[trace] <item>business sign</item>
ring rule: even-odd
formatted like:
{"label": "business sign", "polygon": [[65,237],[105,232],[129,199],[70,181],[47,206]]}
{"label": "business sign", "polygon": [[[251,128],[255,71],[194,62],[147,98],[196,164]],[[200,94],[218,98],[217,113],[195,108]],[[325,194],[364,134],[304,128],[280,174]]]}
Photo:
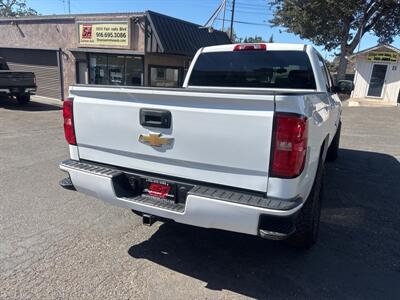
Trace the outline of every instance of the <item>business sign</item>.
{"label": "business sign", "polygon": [[369,61],[380,62],[397,62],[399,54],[392,52],[371,52],[369,53],[368,54],[368,59]]}
{"label": "business sign", "polygon": [[78,23],[79,45],[85,46],[116,47],[129,47],[129,26],[128,22],[108,22],[110,23],[102,22],[97,22],[93,23]]}

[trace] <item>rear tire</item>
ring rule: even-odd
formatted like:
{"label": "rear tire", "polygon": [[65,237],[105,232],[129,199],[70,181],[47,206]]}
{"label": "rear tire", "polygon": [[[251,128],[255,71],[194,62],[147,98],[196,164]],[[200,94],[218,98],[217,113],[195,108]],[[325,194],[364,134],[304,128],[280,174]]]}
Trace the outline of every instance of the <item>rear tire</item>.
{"label": "rear tire", "polygon": [[331,162],[336,160],[338,157],[338,153],[340,141],[341,129],[341,123],[340,121],[335,135],[333,140],[332,140],[331,144],[328,149],[327,153],[326,160]]}
{"label": "rear tire", "polygon": [[30,94],[22,94],[24,95],[19,95],[16,97],[17,101],[20,105],[25,105],[30,102]]}
{"label": "rear tire", "polygon": [[324,166],[322,160],[319,165],[313,187],[310,194],[307,199],[304,205],[300,211],[297,217],[296,222],[296,231],[291,235],[290,235],[286,241],[289,246],[303,250],[308,250],[316,243],[319,231],[321,208],[323,184],[323,180]]}

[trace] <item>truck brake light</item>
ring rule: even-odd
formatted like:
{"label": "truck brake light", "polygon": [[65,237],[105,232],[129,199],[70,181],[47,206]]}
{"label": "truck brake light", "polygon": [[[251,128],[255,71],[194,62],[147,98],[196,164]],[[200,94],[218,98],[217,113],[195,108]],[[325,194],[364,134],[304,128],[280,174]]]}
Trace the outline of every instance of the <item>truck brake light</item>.
{"label": "truck brake light", "polygon": [[308,127],[306,117],[300,115],[287,113],[275,113],[275,125],[273,139],[272,157],[270,169],[270,176],[282,178],[293,178],[300,175],[304,167],[307,149]]}
{"label": "truck brake light", "polygon": [[234,51],[248,51],[265,50],[263,51],[267,50],[266,44],[239,44],[234,47]]}
{"label": "truck brake light", "polygon": [[68,98],[64,100],[63,107],[64,128],[65,137],[68,143],[72,145],[77,145],[74,127],[73,110],[73,98]]}

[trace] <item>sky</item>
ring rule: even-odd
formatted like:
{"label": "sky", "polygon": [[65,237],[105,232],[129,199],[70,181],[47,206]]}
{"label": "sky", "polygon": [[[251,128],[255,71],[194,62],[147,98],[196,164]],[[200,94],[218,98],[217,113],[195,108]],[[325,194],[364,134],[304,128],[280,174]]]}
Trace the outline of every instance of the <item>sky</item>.
{"label": "sky", "polygon": [[[222,0],[70,0],[71,14],[114,12],[143,12],[147,10],[151,10],[199,24],[204,25],[218,7]],[[236,0],[235,19],[239,23],[234,23],[234,29],[239,37],[253,36],[257,35],[263,37],[266,41],[272,34],[275,42],[292,43],[303,43],[312,44],[310,41],[301,39],[294,34],[286,33],[284,28],[274,27],[270,27],[268,20],[272,19],[273,13],[268,4],[268,0]],[[64,14],[68,13],[68,9],[67,0],[27,0],[28,5],[36,10],[43,15]],[[360,50],[377,45],[377,37],[370,34],[365,34],[360,44]],[[334,52],[327,52],[321,47],[316,47],[324,57],[331,61],[334,57]],[[216,29],[221,29],[223,16],[221,12],[219,19],[212,25]],[[226,11],[226,19],[230,19],[231,13],[231,7],[229,4]],[[392,45],[396,47],[400,48],[400,37],[397,37]],[[225,22],[225,27],[229,26],[229,22]],[[228,0],[230,5],[232,0]],[[242,24],[247,23],[253,24]]]}

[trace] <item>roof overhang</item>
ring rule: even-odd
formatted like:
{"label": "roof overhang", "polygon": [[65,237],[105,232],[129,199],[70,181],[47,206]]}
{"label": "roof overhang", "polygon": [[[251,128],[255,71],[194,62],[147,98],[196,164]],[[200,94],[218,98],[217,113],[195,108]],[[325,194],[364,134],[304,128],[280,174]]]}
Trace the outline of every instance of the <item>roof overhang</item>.
{"label": "roof overhang", "polygon": [[373,47],[368,48],[361,51],[353,54],[347,57],[348,60],[350,60],[356,57],[357,56],[368,53],[369,52],[374,51],[378,49],[385,48],[392,51],[400,54],[400,49],[397,48],[391,45],[381,44],[383,45],[377,45]]}
{"label": "roof overhang", "polygon": [[140,17],[146,14],[143,12],[119,12],[121,13],[115,12],[117,13],[94,13],[80,14],[56,15],[58,14],[50,15],[37,15],[17,17],[0,17],[0,22],[10,22],[15,21],[13,22],[24,21],[44,21],[65,20],[73,20],[81,18],[85,19],[86,18],[105,18],[114,17],[112,18],[119,17]]}
{"label": "roof overhang", "polygon": [[209,46],[225,44],[232,44],[227,34],[224,32],[216,30],[209,31],[209,28],[193,23],[151,11],[147,11],[146,14],[146,25],[145,23],[146,40],[145,44],[146,52],[151,53],[161,53],[165,54],[186,56],[193,57],[200,48]]}
{"label": "roof overhang", "polygon": [[142,51],[137,51],[125,49],[121,49],[97,48],[68,48],[67,50],[71,52],[95,53],[124,55],[144,55],[146,54]]}
{"label": "roof overhang", "polygon": [[32,48],[26,47],[0,47],[0,49],[7,49],[24,50],[32,50],[49,51],[60,51],[60,48],[34,48],[30,47]]}

